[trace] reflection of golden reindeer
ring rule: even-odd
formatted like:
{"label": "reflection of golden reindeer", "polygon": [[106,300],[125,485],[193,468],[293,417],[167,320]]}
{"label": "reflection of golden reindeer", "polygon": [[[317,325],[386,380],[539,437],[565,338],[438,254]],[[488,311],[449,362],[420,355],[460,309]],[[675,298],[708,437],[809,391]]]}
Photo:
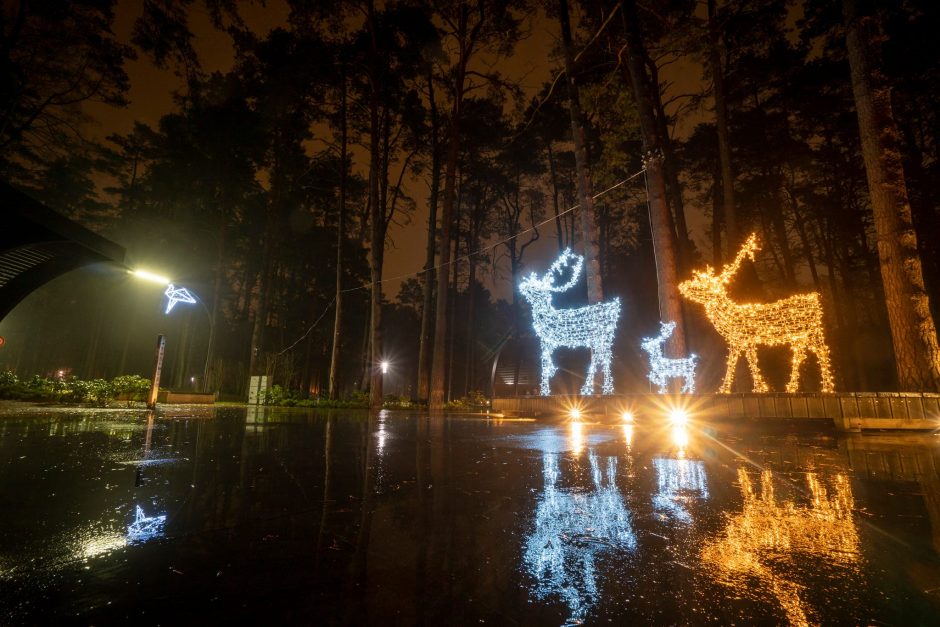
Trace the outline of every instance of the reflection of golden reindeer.
{"label": "reflection of golden reindeer", "polygon": [[822,310],[818,293],[800,294],[771,303],[737,304],[727,295],[727,285],[746,256],[754,260],[754,253],[758,248],[756,235],[752,234],[733,262],[718,275],[708,266],[704,272],[695,272],[693,278],[680,284],[679,291],[688,299],[704,305],[706,314],[718,332],[728,341],[729,351],[725,378],[718,392],[731,393],[735,367],[742,352],[746,358],[752,376],[755,393],[770,391],[760,372],[757,360],[757,346],[790,345],[793,351],[791,375],[786,387],[786,392],[797,392],[800,366],[810,350],[818,359],[821,372],[821,387],[823,392],[833,392],[833,382],[830,369],[829,350],[823,333]]}
{"label": "reflection of golden reindeer", "polygon": [[702,552],[703,562],[716,566],[722,576],[734,585],[732,578],[753,576],[764,582],[778,599],[791,624],[802,625],[810,624],[804,604],[799,595],[801,587],[784,574],[774,573],[771,565],[781,560],[794,561],[798,554],[818,555],[843,564],[855,563],[859,558],[859,540],[852,513],[854,502],[846,475],[836,475],[832,480],[835,494],[829,496],[826,489],[813,472],[806,475],[811,501],[808,507],[799,507],[792,501],[778,502],[774,495],[773,476],[769,469],[761,473],[761,490],[758,496],[747,472],[739,467],[738,477],[744,502],[741,514],[730,515],[722,538],[706,544]]}

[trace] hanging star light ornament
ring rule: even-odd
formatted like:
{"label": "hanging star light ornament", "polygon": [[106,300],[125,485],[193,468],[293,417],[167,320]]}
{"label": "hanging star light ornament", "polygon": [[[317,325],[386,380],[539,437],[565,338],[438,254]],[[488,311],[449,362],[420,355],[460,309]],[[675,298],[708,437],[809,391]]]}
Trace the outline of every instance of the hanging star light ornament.
{"label": "hanging star light ornament", "polygon": [[[540,393],[544,396],[551,395],[550,380],[557,370],[552,360],[553,352],[559,348],[590,348],[591,359],[581,391],[581,395],[592,395],[594,391],[594,381],[598,368],[603,372],[602,393],[606,395],[615,393],[609,364],[612,359],[612,347],[621,308],[619,298],[610,301],[573,309],[556,309],[552,303],[552,293],[567,291],[576,284],[583,265],[583,257],[575,254],[569,248],[564,251],[552,265],[544,276],[540,277],[533,273],[520,284],[520,291],[532,307],[533,326],[541,345],[541,378]],[[565,284],[558,286],[554,285],[555,275],[571,266],[571,276]]]}
{"label": "hanging star light ornament", "polygon": [[193,295],[185,288],[179,287],[175,287],[172,283],[167,285],[167,288],[164,295],[168,298],[167,307],[164,313],[169,314],[176,304],[180,302],[184,303],[193,304],[197,302]]}
{"label": "hanging star light ornament", "polygon": [[708,266],[704,272],[694,272],[693,278],[680,284],[678,288],[685,298],[704,305],[706,315],[720,335],[727,341],[729,348],[726,373],[719,392],[729,394],[732,390],[735,367],[742,353],[747,360],[752,375],[754,392],[768,392],[769,388],[758,367],[757,346],[791,345],[792,350],[791,375],[786,387],[786,392],[797,392],[799,388],[799,369],[809,351],[816,355],[821,370],[821,391],[832,392],[834,388],[830,365],[830,355],[823,331],[823,313],[819,293],[800,294],[770,303],[735,303],[727,293],[727,286],[745,258],[749,257],[753,262],[755,251],[759,250],[756,234],[752,234],[731,264],[717,274]]}
{"label": "hanging star light ornament", "polygon": [[650,363],[651,369],[648,375],[649,380],[657,386],[660,394],[666,394],[668,380],[672,378],[682,378],[684,383],[680,393],[694,394],[694,387],[695,369],[697,358],[695,353],[685,358],[669,358],[664,356],[663,351],[664,344],[671,336],[676,326],[674,321],[661,322],[661,334],[654,338],[644,338],[641,342],[642,349],[650,355]]}

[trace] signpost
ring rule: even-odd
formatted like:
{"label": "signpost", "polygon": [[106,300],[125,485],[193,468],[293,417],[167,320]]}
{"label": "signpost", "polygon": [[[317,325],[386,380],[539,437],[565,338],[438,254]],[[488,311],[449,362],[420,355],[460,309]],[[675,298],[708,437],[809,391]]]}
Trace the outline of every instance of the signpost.
{"label": "signpost", "polygon": [[264,403],[264,396],[270,387],[269,376],[251,376],[249,384],[248,403],[250,405],[258,405]]}
{"label": "signpost", "polygon": [[154,371],[151,389],[147,405],[149,409],[154,409],[156,405],[159,388],[160,379],[165,350],[166,340],[166,336],[162,334],[158,336],[154,365]]}

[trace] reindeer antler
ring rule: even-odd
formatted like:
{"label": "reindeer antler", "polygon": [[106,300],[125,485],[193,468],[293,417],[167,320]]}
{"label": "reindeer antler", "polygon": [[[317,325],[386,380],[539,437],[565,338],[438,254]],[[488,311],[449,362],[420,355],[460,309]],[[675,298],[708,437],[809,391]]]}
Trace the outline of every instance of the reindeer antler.
{"label": "reindeer antler", "polygon": [[[548,291],[559,292],[564,292],[571,288],[577,283],[583,264],[584,257],[573,253],[570,248],[566,248],[558,258],[552,265],[542,279],[542,283]],[[567,283],[560,286],[554,286],[555,274],[560,272],[569,265],[570,258],[576,260],[571,271],[571,276]]]}
{"label": "reindeer antler", "polygon": [[720,277],[722,282],[727,283],[738,270],[743,260],[748,256],[753,262],[755,258],[754,252],[760,250],[756,233],[752,233],[746,241],[732,263],[723,268]]}

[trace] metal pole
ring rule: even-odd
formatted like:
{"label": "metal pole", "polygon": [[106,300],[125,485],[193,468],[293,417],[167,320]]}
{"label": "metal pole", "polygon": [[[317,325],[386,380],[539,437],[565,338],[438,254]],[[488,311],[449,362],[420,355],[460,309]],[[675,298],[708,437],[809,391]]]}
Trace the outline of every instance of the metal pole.
{"label": "metal pole", "polygon": [[160,379],[164,356],[166,343],[166,335],[158,335],[157,345],[155,353],[154,370],[152,385],[147,406],[150,409],[155,409],[159,388]]}

